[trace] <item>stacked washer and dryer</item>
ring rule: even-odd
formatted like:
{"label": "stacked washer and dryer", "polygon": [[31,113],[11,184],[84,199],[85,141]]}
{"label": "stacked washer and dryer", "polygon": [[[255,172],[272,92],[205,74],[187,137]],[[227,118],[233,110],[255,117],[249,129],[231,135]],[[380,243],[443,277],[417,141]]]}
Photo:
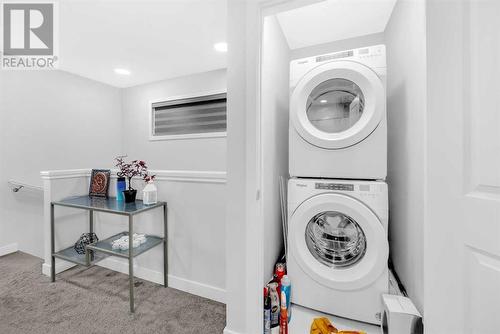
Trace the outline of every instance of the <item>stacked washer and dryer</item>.
{"label": "stacked washer and dryer", "polygon": [[386,70],[385,45],[363,48],[291,61],[290,90],[289,166],[290,178],[288,186],[288,248],[287,261],[288,273],[293,283],[292,303],[331,314],[380,325],[380,313],[382,309],[382,294],[387,293],[389,284],[388,257],[388,190],[385,181],[387,170]]}

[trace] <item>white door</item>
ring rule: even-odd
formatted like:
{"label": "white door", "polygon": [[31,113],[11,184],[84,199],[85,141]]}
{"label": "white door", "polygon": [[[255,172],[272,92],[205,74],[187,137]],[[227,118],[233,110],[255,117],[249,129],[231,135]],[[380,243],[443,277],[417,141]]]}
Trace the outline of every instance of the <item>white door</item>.
{"label": "white door", "polygon": [[302,138],[313,145],[328,149],[338,149],[351,146],[361,141],[371,134],[381,121],[385,111],[385,92],[381,80],[373,70],[361,64],[351,61],[332,61],[318,66],[310,71],[299,81],[292,94],[290,104],[290,117],[294,127]]}
{"label": "white door", "polygon": [[340,194],[329,193],[317,195],[303,202],[293,213],[289,225],[289,235],[290,255],[294,257],[303,271],[320,284],[337,290],[354,290],[364,288],[377,280],[387,266],[388,252],[387,234],[379,219],[366,205],[351,197]]}
{"label": "white door", "polygon": [[427,118],[428,134],[428,175],[424,265],[424,325],[427,333],[464,333],[493,334],[500,333],[500,102],[500,0],[467,0],[453,1],[429,0],[427,8],[428,102]]}

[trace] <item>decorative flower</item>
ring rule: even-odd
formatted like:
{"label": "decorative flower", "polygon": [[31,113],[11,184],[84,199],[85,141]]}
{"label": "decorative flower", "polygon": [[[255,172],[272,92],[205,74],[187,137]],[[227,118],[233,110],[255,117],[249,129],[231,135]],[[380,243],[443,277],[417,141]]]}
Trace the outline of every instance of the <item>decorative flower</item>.
{"label": "decorative flower", "polygon": [[131,183],[132,178],[137,176],[141,177],[146,182],[154,180],[155,175],[149,175],[147,166],[145,160],[134,160],[129,163],[125,162],[126,155],[122,156],[115,157],[116,162],[116,166],[121,170],[117,174],[117,176],[127,178],[129,186],[128,189],[133,190]]}

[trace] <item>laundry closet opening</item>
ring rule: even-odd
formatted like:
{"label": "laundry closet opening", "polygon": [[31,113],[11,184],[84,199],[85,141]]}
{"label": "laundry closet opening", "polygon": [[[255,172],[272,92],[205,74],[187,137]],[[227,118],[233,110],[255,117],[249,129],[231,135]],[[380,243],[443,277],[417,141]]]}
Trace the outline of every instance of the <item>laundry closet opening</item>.
{"label": "laundry closet opening", "polygon": [[[424,125],[420,116],[409,116],[408,96],[401,95],[404,84],[419,80],[417,69],[403,71],[401,66],[409,66],[402,50],[412,44],[418,45],[425,36],[412,29],[406,46],[396,33],[397,29],[407,30],[404,19],[420,19],[421,11],[412,12],[410,6],[394,1],[340,3],[336,1],[324,1],[304,6],[281,7],[263,12],[260,69],[260,108],[257,121],[258,175],[260,182],[259,218],[262,225],[262,285],[272,290],[268,283],[276,281],[276,263],[285,263],[292,288],[290,330],[294,332],[308,332],[314,317],[325,315],[340,328],[379,333],[383,309],[382,294],[405,293],[395,282],[390,267],[398,274],[411,299],[422,313],[422,290],[418,282],[423,273],[421,259],[423,224],[409,216],[411,210],[417,216],[422,215],[423,208],[409,209],[405,204],[410,198],[417,199],[423,194],[417,185],[415,193],[403,196],[401,191],[416,179],[404,179],[412,170],[408,165],[416,160],[404,150],[419,153],[424,138],[416,131]],[[407,129],[407,117],[416,117],[415,128]],[[415,142],[409,142],[407,130],[415,134]],[[417,260],[413,268],[408,262],[409,257]],[[417,240],[408,240],[410,231]]]}

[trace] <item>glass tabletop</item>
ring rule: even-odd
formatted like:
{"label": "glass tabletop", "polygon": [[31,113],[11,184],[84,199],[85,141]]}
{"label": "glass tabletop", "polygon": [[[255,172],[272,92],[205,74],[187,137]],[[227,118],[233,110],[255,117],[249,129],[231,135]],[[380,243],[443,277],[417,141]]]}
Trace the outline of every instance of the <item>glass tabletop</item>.
{"label": "glass tabletop", "polygon": [[159,207],[165,205],[165,202],[159,202],[149,205],[144,204],[142,200],[137,200],[131,203],[126,203],[123,201],[119,201],[114,197],[103,198],[101,197],[93,197],[87,195],[83,196],[78,196],[70,197],[57,201],[52,202],[52,204],[57,205],[79,208],[100,211],[123,214],[129,214],[129,215]]}

